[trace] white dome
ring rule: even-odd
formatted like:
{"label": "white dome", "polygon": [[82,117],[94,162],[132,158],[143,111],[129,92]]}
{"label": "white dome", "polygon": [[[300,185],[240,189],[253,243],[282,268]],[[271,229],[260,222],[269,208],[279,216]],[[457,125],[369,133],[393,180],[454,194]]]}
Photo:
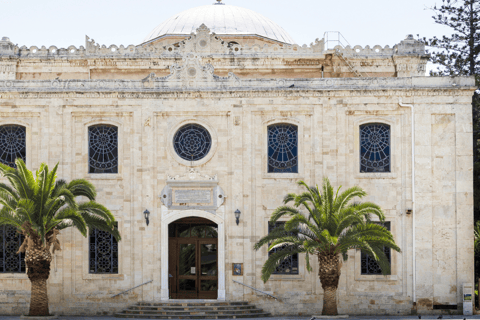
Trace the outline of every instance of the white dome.
{"label": "white dome", "polygon": [[199,27],[204,24],[213,32],[219,35],[256,35],[284,43],[293,44],[296,42],[280,26],[262,15],[251,10],[235,6],[216,3],[218,4],[207,5],[190,9],[173,16],[158,26],[144,39],[143,43],[145,43],[165,35],[189,35]]}

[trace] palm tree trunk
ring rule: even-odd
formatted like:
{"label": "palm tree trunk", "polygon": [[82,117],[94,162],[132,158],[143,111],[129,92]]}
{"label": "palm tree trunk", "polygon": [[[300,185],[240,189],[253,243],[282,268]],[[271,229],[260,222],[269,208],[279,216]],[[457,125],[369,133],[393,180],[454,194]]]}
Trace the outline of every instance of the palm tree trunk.
{"label": "palm tree trunk", "polygon": [[341,263],[339,255],[325,251],[318,254],[319,268],[319,276],[322,286],[324,290],[324,297],[322,315],[338,315],[336,296],[339,280],[341,272]]}
{"label": "palm tree trunk", "polygon": [[48,300],[47,289],[47,283],[46,279],[37,279],[35,280],[31,280],[31,296],[29,316],[48,316],[49,314]]}
{"label": "palm tree trunk", "polygon": [[49,277],[50,267],[52,257],[48,249],[43,248],[39,250],[32,249],[29,247],[26,252],[26,258],[25,258],[27,269],[27,274],[31,283],[31,298],[29,316],[48,316],[49,314],[47,288],[47,281]]}
{"label": "palm tree trunk", "polygon": [[337,288],[335,287],[327,287],[325,288],[324,289],[324,295],[323,306],[322,315],[338,315],[336,296]]}

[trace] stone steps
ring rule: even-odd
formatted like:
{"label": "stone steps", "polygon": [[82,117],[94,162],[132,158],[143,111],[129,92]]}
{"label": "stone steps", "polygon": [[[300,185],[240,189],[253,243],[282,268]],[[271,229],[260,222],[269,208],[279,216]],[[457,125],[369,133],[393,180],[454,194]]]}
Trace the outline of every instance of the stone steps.
{"label": "stone steps", "polygon": [[141,302],[127,308],[120,313],[115,314],[116,317],[121,318],[170,319],[226,319],[247,318],[268,317],[271,315],[262,310],[248,304],[248,302],[228,302],[206,301],[204,302],[196,300],[178,300],[178,301],[159,303],[155,303]]}

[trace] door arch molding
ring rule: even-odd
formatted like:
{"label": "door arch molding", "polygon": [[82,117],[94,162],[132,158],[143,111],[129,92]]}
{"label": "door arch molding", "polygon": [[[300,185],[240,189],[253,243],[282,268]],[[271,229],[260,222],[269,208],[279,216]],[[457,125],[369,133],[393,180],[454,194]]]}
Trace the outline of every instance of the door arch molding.
{"label": "door arch molding", "polygon": [[220,217],[212,213],[200,210],[175,210],[177,211],[172,211],[162,219],[161,228],[161,300],[169,300],[169,287],[168,268],[169,264],[168,257],[169,244],[168,228],[169,224],[182,218],[193,217],[205,218],[217,224],[218,228],[218,296],[217,300],[225,301],[225,231],[224,220]]}

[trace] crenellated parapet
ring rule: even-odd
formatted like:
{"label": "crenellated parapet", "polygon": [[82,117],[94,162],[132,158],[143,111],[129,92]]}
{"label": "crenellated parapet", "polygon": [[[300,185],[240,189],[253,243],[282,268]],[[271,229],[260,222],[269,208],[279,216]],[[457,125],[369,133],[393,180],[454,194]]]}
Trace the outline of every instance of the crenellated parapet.
{"label": "crenellated parapet", "polygon": [[[61,48],[55,46],[45,47],[18,47],[7,38],[0,40],[0,79],[31,79],[47,79],[58,73],[61,67],[61,77],[73,79],[89,77],[144,78],[151,72],[164,76],[169,74],[168,68],[175,62],[193,53],[204,63],[210,63],[224,76],[233,71],[241,78],[248,78],[252,73],[261,77],[271,75],[285,78],[299,76],[307,78],[378,77],[404,77],[425,75],[427,58],[425,54],[425,45],[409,36],[392,48],[388,46],[345,47],[337,46],[332,50],[325,49],[325,39],[318,39],[308,46],[291,45],[274,43],[254,44],[244,44],[231,41],[227,42],[214,33],[206,25],[201,25],[197,30],[184,40],[166,45],[160,42],[152,42],[137,46],[100,45],[86,35],[85,46]],[[137,73],[125,70],[139,69]]]}

